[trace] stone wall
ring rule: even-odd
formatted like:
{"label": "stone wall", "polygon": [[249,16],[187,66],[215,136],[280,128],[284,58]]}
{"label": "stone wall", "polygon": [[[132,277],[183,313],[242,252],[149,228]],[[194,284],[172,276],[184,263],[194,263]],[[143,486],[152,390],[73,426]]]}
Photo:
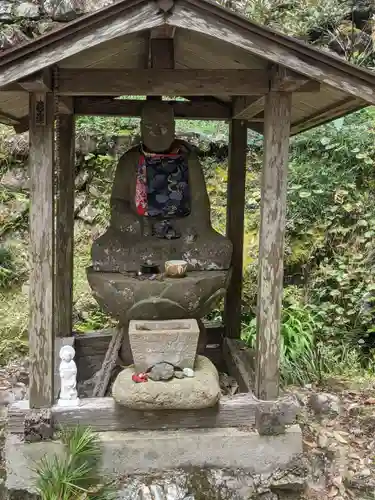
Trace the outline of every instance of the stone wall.
{"label": "stone wall", "polygon": [[60,27],[65,23],[73,20],[85,14],[90,13],[103,7],[115,2],[115,0],[28,0],[24,1],[20,0],[0,0],[0,52],[11,48]]}

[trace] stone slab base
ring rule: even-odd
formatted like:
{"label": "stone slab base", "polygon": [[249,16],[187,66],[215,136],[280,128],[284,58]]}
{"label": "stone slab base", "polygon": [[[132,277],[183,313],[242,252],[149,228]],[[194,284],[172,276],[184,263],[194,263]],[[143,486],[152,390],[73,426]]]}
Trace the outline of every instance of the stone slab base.
{"label": "stone slab base", "polygon": [[[296,425],[290,427],[285,434],[277,436],[259,436],[257,432],[230,428],[166,431],[147,431],[107,432],[99,433],[103,450],[101,471],[104,477],[115,477],[125,474],[132,474],[186,467],[209,467],[246,469],[253,474],[270,473],[277,469],[285,467],[302,452],[302,437],[300,427]],[[35,476],[32,470],[35,466],[35,462],[46,455],[51,456],[55,453],[60,454],[63,448],[60,442],[24,443],[19,436],[10,434],[6,437],[5,452],[7,477],[6,484],[8,489],[34,491]]]}

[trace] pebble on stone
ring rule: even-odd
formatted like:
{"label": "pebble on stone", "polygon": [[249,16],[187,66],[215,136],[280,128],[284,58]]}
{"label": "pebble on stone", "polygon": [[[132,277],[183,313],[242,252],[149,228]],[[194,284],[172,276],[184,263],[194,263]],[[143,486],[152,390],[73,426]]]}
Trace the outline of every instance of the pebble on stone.
{"label": "pebble on stone", "polygon": [[183,371],[183,373],[186,377],[191,378],[195,376],[195,371],[190,368],[184,368]]}
{"label": "pebble on stone", "polygon": [[174,375],[174,366],[168,363],[159,363],[155,365],[154,365],[148,373],[148,376],[151,380],[156,381],[167,381],[172,379]]}

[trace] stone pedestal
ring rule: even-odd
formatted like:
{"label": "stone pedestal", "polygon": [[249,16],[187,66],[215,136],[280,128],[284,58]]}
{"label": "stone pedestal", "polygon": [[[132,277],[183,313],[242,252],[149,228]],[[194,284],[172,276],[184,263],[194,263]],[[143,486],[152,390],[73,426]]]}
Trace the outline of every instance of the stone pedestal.
{"label": "stone pedestal", "polygon": [[135,410],[181,410],[200,409],[215,406],[219,400],[221,395],[218,372],[210,360],[202,356],[198,356],[194,367],[195,375],[193,378],[173,379],[166,382],[148,380],[147,382],[141,383],[136,383],[132,381],[132,376],[134,372],[134,367],[125,368],[118,376],[114,383],[112,390],[112,395],[116,402],[122,405]]}
{"label": "stone pedestal", "polygon": [[129,324],[129,339],[136,372],[144,372],[157,363],[167,362],[177,367],[184,368],[194,368],[199,335],[199,328],[196,319],[188,319],[184,320],[150,321],[142,321],[132,320]]}

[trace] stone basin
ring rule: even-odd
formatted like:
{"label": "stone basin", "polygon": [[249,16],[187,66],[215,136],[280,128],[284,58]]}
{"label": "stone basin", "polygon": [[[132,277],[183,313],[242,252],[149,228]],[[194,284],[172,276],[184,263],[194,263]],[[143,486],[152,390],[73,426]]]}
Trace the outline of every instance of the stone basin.
{"label": "stone basin", "polygon": [[220,271],[191,271],[183,278],[169,278],[162,274],[153,277],[145,276],[139,277],[133,274],[112,273],[96,271],[90,266],[87,270],[88,281],[94,296],[101,307],[113,317],[119,320],[121,324],[126,324],[130,319],[145,320],[184,319],[189,318],[202,318],[215,308],[226,292],[230,277],[230,270]]}

